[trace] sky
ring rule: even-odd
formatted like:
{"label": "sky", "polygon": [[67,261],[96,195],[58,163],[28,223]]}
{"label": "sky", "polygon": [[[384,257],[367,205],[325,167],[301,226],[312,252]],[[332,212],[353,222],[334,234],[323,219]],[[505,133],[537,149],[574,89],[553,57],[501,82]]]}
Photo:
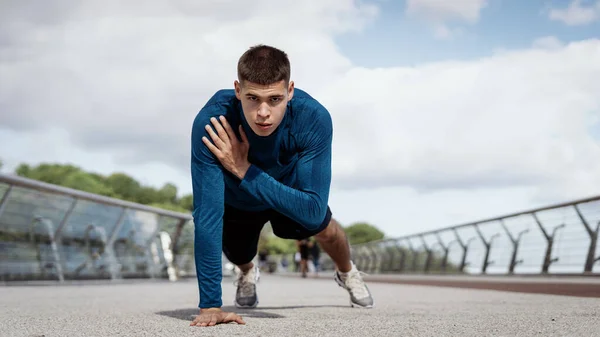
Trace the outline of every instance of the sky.
{"label": "sky", "polygon": [[343,225],[364,221],[374,224],[391,237],[488,218],[525,209],[600,194],[600,1],[416,0],[396,1],[306,0],[302,2],[257,0],[250,6],[231,1],[149,0],[142,7],[116,0],[73,2],[64,0],[32,1],[3,1],[0,6],[0,154],[6,174],[22,163],[34,165],[43,162],[70,163],[97,173],[126,172],[145,184],[159,187],[168,182],[176,184],[181,194],[191,193],[190,162],[190,132],[193,118],[215,91],[233,86],[238,58],[248,47],[261,43],[284,49],[291,59],[294,84],[319,100],[333,116],[334,129],[332,189],[329,200],[334,215]]}

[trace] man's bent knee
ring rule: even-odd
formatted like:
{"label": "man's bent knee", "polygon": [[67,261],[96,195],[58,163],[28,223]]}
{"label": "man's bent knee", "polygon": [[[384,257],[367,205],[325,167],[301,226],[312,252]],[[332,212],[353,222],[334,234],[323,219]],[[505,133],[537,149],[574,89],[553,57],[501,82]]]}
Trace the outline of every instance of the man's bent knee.
{"label": "man's bent knee", "polygon": [[341,227],[337,221],[333,218],[331,218],[328,225],[320,232],[314,236],[318,241],[329,242],[334,241],[341,236],[343,236],[343,231]]}

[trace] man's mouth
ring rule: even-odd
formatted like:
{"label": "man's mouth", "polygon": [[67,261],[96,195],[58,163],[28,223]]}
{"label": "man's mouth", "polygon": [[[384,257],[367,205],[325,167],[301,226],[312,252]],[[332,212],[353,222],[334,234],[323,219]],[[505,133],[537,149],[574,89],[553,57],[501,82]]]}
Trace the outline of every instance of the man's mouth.
{"label": "man's mouth", "polygon": [[264,123],[256,123],[261,129],[265,129],[269,128],[272,124]]}

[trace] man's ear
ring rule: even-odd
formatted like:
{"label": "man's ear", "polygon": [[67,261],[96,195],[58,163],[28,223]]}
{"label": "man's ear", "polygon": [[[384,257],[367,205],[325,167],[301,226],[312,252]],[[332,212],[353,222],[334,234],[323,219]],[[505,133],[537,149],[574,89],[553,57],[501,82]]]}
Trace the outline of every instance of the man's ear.
{"label": "man's ear", "polygon": [[235,80],[234,83],[235,92],[236,96],[237,99],[241,100],[241,83],[237,80]]}
{"label": "man's ear", "polygon": [[294,87],[295,85],[293,81],[290,81],[288,87],[288,101],[292,99],[294,94]]}

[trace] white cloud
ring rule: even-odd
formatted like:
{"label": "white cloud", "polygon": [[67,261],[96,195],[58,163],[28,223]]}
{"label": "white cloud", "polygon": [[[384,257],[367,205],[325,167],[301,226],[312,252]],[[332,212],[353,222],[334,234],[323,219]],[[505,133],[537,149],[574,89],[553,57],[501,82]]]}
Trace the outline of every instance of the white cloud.
{"label": "white cloud", "polygon": [[566,8],[552,8],[549,12],[549,17],[551,20],[560,21],[570,26],[583,25],[589,24],[600,19],[600,1],[596,1],[594,4],[582,5],[582,0],[573,0]]}
{"label": "white cloud", "polygon": [[431,24],[435,37],[441,39],[449,39],[462,33],[461,29],[448,27],[452,23],[463,23],[474,24],[479,21],[481,12],[487,5],[488,0],[473,0],[451,1],[425,0],[406,0],[406,13],[411,16],[422,18]]}
{"label": "white cloud", "polygon": [[[369,204],[362,215],[379,219],[398,217],[418,227],[425,223],[443,225],[443,219],[459,219],[453,212],[462,209],[461,219],[497,212],[503,207],[561,200],[596,193],[600,182],[600,147],[587,131],[600,110],[600,40],[590,40],[562,45],[548,44],[551,39],[539,40],[533,49],[506,51],[482,59],[428,63],[409,67],[370,69],[355,66],[335,45],[335,33],[360,29],[377,15],[377,9],[344,0],[287,4],[264,0],[258,6],[238,7],[180,0],[168,3],[148,2],[143,9],[115,2],[84,1],[77,7],[50,7],[32,16],[22,7],[5,11],[0,36],[0,112],[0,126],[3,145],[0,155],[9,169],[20,162],[67,161],[101,172],[122,170],[157,186],[171,180],[185,192],[189,192],[189,138],[191,122],[202,105],[218,89],[232,86],[237,58],[250,44],[269,43],[287,50],[293,63],[292,75],[298,87],[306,90],[328,107],[334,117],[334,188],[332,200],[337,215],[349,222],[362,216],[355,211],[360,203]],[[474,18],[449,5],[446,17]],[[376,187],[399,190],[379,194],[366,192]],[[498,207],[498,194],[512,200]],[[276,8],[277,15],[257,8]],[[368,202],[360,200],[358,195],[370,195]],[[391,232],[400,230],[387,220]]]}
{"label": "white cloud", "polygon": [[[600,41],[588,41],[553,50],[537,49],[509,52],[477,61],[451,62],[426,64],[411,68],[366,69],[354,68],[321,95],[334,113],[339,111],[336,150],[338,180],[350,183],[386,184],[392,182],[426,188],[473,186],[544,184],[569,179],[570,173],[587,164],[600,170],[600,148],[587,132],[590,117],[600,109],[600,84],[593,79],[600,77]],[[353,101],[337,99],[336,93],[353,92]],[[346,140],[355,134],[363,134],[365,138],[351,142]],[[357,175],[370,178],[358,180]]]}
{"label": "white cloud", "polygon": [[427,0],[406,0],[406,9],[408,14],[414,14],[419,15],[431,20],[437,21],[454,20],[459,20],[474,23],[478,21],[480,17],[480,12],[487,4],[487,0],[473,0],[451,1]]}
{"label": "white cloud", "polygon": [[564,45],[559,39],[554,36],[547,36],[536,39],[533,43],[533,46],[537,48],[550,49],[557,49],[563,47]]}

